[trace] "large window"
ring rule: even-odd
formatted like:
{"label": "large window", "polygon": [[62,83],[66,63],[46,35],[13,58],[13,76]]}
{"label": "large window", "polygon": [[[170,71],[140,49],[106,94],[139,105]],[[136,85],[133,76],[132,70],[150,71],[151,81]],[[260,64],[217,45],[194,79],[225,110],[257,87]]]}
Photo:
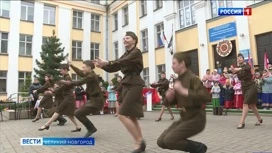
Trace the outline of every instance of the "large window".
{"label": "large window", "polygon": [[0,53],[7,53],[8,51],[8,33],[0,32],[0,40],[1,38],[0,43]]}
{"label": "large window", "polygon": [[72,81],[77,81],[81,79],[82,78],[78,75],[74,73],[72,75]]}
{"label": "large window", "polygon": [[9,17],[10,3],[9,1],[3,1],[1,0],[0,3],[0,16],[5,17]]}
{"label": "large window", "polygon": [[163,70],[165,73],[165,64],[161,64],[163,65],[158,65],[157,68],[157,80],[159,80],[161,76],[160,75]]}
{"label": "large window", "polygon": [[73,28],[82,29],[82,24],[83,16],[83,12],[77,11],[73,11]]}
{"label": "large window", "polygon": [[91,49],[90,53],[91,51],[90,58],[92,60],[93,60],[97,57],[99,57],[99,44],[97,43],[91,43]]}
{"label": "large window", "polygon": [[55,7],[48,6],[44,6],[44,19],[43,23],[46,24],[55,25]]}
{"label": "large window", "polygon": [[23,1],[21,1],[21,20],[32,21],[34,20],[34,4],[32,3],[27,2]]}
{"label": "large window", "polygon": [[100,21],[100,16],[98,15],[92,14],[91,17],[91,31],[95,31],[99,32],[100,27],[99,29],[99,27],[100,23],[99,25]]}
{"label": "large window", "polygon": [[118,13],[114,13],[116,14],[113,14],[113,19],[114,21],[113,20],[114,24],[114,30],[118,30]]}
{"label": "large window", "polygon": [[141,16],[143,16],[147,15],[147,1],[145,0],[141,0],[140,3],[141,7],[140,8]]}
{"label": "large window", "polygon": [[185,0],[187,1],[181,1],[177,2],[179,3],[179,18],[180,28],[182,28],[192,25],[196,23],[195,12],[195,10],[194,1],[189,1]]}
{"label": "large window", "polygon": [[21,91],[22,87],[25,85],[27,78],[27,77],[31,77],[31,72],[19,72],[18,76],[19,74],[18,80],[19,84],[18,82],[18,91]]}
{"label": "large window", "polygon": [[42,45],[46,44],[46,43],[49,39],[49,37],[43,36],[42,39]]}
{"label": "large window", "polygon": [[119,58],[118,45],[118,41],[114,42],[114,50],[115,56],[115,60]]}
{"label": "large window", "polygon": [[82,42],[80,41],[72,41],[72,59],[75,60],[81,60],[82,58]]}
{"label": "large window", "polygon": [[33,36],[29,35],[20,34],[20,38],[19,51],[19,55],[23,55],[30,56],[32,55],[32,37]]}
{"label": "large window", "polygon": [[149,68],[144,68],[142,72],[142,77],[145,83],[146,87],[149,87],[150,84],[149,79]]}
{"label": "large window", "polygon": [[218,15],[218,8],[222,8],[227,7],[227,8],[232,7],[232,0],[212,0],[210,1],[211,5],[211,9],[212,17],[217,17]]}
{"label": "large window", "polygon": [[128,7],[124,7],[126,8],[123,8],[123,24],[124,26],[129,24],[129,20],[128,11]]}
{"label": "large window", "polygon": [[158,23],[160,24],[155,25],[156,35],[156,42],[155,46],[157,47],[161,47],[164,46],[163,41],[162,42],[160,35],[161,37],[161,34],[164,30],[164,24],[162,23]]}
{"label": "large window", "polygon": [[148,29],[143,30],[141,31],[142,41],[142,51],[148,51]]}
{"label": "large window", "polygon": [[154,2],[154,10],[157,10],[163,7],[163,1],[161,0],[157,0],[155,1]]}
{"label": "large window", "polygon": [[7,71],[0,71],[0,93],[6,93],[7,92],[6,88],[7,84]]}

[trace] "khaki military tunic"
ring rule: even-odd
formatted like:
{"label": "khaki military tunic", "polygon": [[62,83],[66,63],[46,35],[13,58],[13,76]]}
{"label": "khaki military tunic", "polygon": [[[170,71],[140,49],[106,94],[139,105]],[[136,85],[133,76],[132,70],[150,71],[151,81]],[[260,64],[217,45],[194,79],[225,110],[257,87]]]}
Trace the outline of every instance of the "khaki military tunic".
{"label": "khaki military tunic", "polygon": [[257,93],[258,91],[254,81],[252,78],[251,69],[250,65],[247,63],[242,65],[239,67],[243,69],[239,71],[238,70],[237,75],[238,78],[241,82],[241,87],[244,98],[243,104],[256,104],[258,101]]}
{"label": "khaki military tunic", "polygon": [[142,90],[145,84],[140,75],[140,74],[143,69],[143,59],[141,51],[136,47],[132,49],[127,51],[118,59],[114,61],[110,61],[108,65],[103,67],[104,70],[108,72],[116,72],[120,70],[124,75],[124,77],[121,82],[122,84],[122,104],[121,102],[119,114],[132,117],[143,117],[143,111],[142,106],[143,102],[142,95]]}
{"label": "khaki military tunic", "polygon": [[[44,94],[42,100],[40,102],[39,107],[43,108],[48,109],[53,107],[53,102],[52,95],[50,94]],[[50,81],[47,81],[43,86],[38,89],[37,90],[37,94],[39,93],[43,93],[49,89],[47,88],[52,88],[53,86],[52,82],[51,84]]]}
{"label": "khaki military tunic", "polygon": [[206,123],[206,113],[201,104],[211,101],[211,94],[209,94],[198,77],[197,77],[188,69],[186,72],[178,77],[177,80],[180,81],[183,86],[188,89],[188,96],[184,96],[176,93],[175,99],[171,103],[178,104],[182,107],[180,113],[180,120],[176,121],[166,130],[160,136],[157,141],[158,146],[165,149],[178,150],[184,150],[187,145],[187,140],[188,138],[197,134],[204,130]]}

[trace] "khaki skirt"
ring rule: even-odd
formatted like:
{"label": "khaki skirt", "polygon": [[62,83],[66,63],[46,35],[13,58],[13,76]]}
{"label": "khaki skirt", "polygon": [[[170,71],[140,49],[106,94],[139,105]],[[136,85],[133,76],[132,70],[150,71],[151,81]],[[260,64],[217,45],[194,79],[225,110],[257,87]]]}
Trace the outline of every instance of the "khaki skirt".
{"label": "khaki skirt", "polygon": [[142,91],[143,87],[141,85],[127,84],[123,84],[122,97],[122,102],[120,106],[119,114],[122,115],[132,117],[144,117],[142,105],[143,103],[142,95]]}
{"label": "khaki skirt", "polygon": [[256,85],[255,86],[254,82],[249,82],[245,84],[242,84],[242,92],[244,97],[243,104],[257,104],[258,100],[257,93],[258,91]]}

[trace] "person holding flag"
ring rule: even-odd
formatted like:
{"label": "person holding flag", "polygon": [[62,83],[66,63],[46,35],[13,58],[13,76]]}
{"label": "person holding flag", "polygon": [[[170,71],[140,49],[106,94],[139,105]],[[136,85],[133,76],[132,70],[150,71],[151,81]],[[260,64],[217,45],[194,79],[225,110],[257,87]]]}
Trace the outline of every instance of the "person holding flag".
{"label": "person holding flag", "polygon": [[230,68],[232,72],[237,74],[238,79],[241,80],[241,86],[242,92],[244,96],[243,107],[242,116],[240,120],[240,122],[237,128],[238,129],[243,129],[245,126],[245,121],[249,108],[250,107],[257,118],[259,120],[255,123],[255,127],[256,126],[260,125],[263,121],[260,116],[256,105],[258,101],[257,94],[257,88],[255,85],[255,83],[252,78],[253,78],[252,75],[251,69],[253,68],[249,65],[250,64],[245,62],[243,54],[239,53],[237,57],[237,62],[239,66],[240,67],[234,68],[232,65],[231,68]]}

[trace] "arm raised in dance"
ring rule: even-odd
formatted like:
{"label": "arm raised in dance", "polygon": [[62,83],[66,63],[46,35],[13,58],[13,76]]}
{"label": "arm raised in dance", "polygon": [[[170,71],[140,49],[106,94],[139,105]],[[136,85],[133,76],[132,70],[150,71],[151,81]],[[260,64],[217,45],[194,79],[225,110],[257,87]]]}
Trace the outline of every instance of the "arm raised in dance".
{"label": "arm raised in dance", "polygon": [[70,66],[75,72],[75,73],[81,77],[85,77],[85,75],[83,71],[74,66],[75,65],[70,64]]}
{"label": "arm raised in dance", "polygon": [[94,73],[92,72],[88,74],[86,75],[88,76],[86,76],[80,80],[78,81],[72,81],[69,83],[73,86],[80,86],[87,83],[88,82],[95,80],[97,77],[98,76]]}
{"label": "arm raised in dance", "polygon": [[42,93],[47,90],[49,90],[47,89],[51,87],[51,84],[48,82],[46,82],[43,86],[38,89],[37,89],[35,93],[38,94],[38,93]]}

